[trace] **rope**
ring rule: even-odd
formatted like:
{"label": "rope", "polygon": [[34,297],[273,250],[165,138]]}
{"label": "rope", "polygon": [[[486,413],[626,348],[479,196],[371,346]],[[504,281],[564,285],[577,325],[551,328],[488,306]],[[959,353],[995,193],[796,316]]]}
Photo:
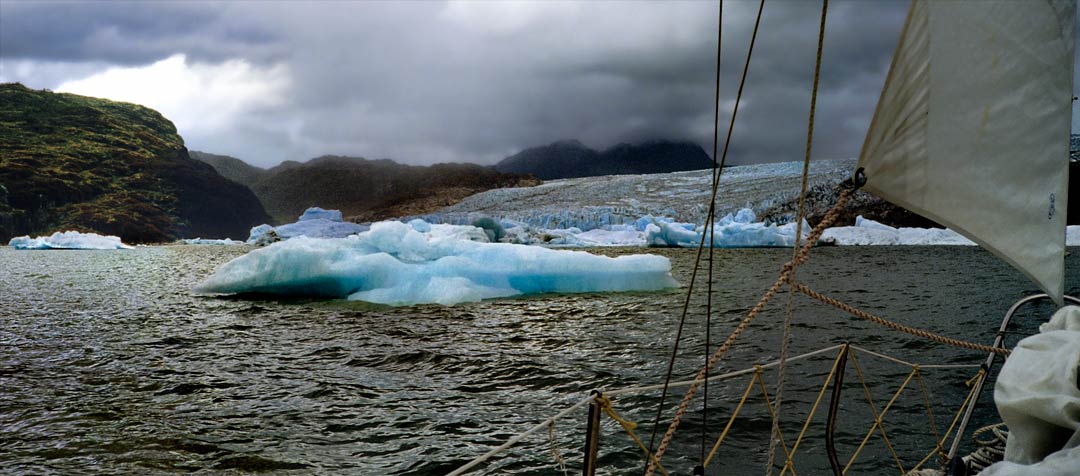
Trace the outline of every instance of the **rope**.
{"label": "rope", "polygon": [[[759,6],[746,58],[725,140],[725,143],[720,162],[713,175],[712,188],[709,209],[706,219],[704,231],[695,258],[695,262],[683,307],[665,379],[665,384],[657,410],[650,438],[649,449],[654,445],[667,396],[667,385],[672,378],[675,362],[685,320],[688,311],[706,235],[710,240],[710,253],[712,252],[715,205],[721,176],[729,149],[731,138],[747,76],[758,32],[765,0],[760,0]],[[718,42],[717,84],[717,100],[719,93],[720,51]],[[646,476],[651,476],[654,470],[652,461],[646,460]],[[714,118],[714,136],[719,127],[719,117],[717,112]],[[718,111],[719,99],[714,107]],[[710,364],[705,366],[711,368]]]}
{"label": "rope", "polygon": [[[1005,426],[1004,422],[980,428],[972,433],[972,439],[980,447],[966,457],[962,458],[971,473],[977,474],[989,466],[1004,459],[1004,452],[1009,432],[1003,429]],[[979,435],[990,431],[992,434],[990,439],[983,440],[978,438]]]}
{"label": "rope", "polygon": [[977,388],[974,384],[980,382],[986,375],[986,371],[984,367],[980,367],[975,376],[964,383],[971,389],[964,400],[959,407],[951,423],[942,436],[936,443],[936,447],[932,450],[912,468],[912,472],[916,471],[934,455],[940,453],[941,444],[951,435],[964,413],[965,408],[970,404],[974,405],[973,397]]}
{"label": "rope", "polygon": [[595,398],[602,411],[615,421],[621,425],[624,430],[645,454],[650,460],[655,462],[661,472],[664,476],[670,476],[666,470],[638,437],[634,431],[637,427],[637,423],[626,419],[622,417],[615,411],[610,398],[600,392]]}
{"label": "rope", "polygon": [[567,464],[565,459],[561,454],[557,446],[555,435],[555,421],[551,420],[548,425],[548,434],[550,449],[553,458],[560,468],[564,476],[568,476]]}
{"label": "rope", "polygon": [[[796,227],[795,241],[792,252],[792,269],[790,282],[795,282],[797,273],[797,264],[796,259],[801,243],[802,226],[805,214],[805,203],[808,184],[809,165],[813,139],[816,105],[820,76],[821,63],[825,30],[828,0],[823,0],[820,23],[808,123],[807,136],[806,142]],[[783,333],[776,388],[775,413],[780,415],[783,396],[783,390],[786,374],[786,359],[789,351],[791,336],[791,324],[793,320],[795,289],[790,288],[787,304],[787,310],[783,326]],[[775,458],[775,448],[780,430],[779,419],[773,417],[772,430],[768,454],[767,476],[772,475]]]}
{"label": "rope", "polygon": [[734,409],[732,414],[720,435],[707,456],[702,463],[703,468],[707,467],[709,463],[712,459],[729,432],[734,423],[736,418],[744,406],[757,379],[761,378],[761,373],[764,369],[760,366],[756,366],[754,375],[750,380],[738,404]]}
{"label": "rope", "polygon": [[[707,289],[707,298],[705,322],[705,333],[704,362],[707,362],[711,352],[711,325],[713,286],[714,282],[713,274],[714,266],[715,222],[716,194],[713,193],[710,204],[709,223],[708,231],[710,243],[708,258]],[[717,161],[718,151],[719,117],[721,57],[722,48],[723,0],[718,2],[718,28],[715,91],[714,98],[714,130],[712,156],[713,160],[713,189],[717,191],[721,169]],[[700,457],[704,461],[706,440],[708,433],[708,374],[704,383],[703,398],[702,427]]]}
{"label": "rope", "polygon": [[887,449],[893,458],[900,471],[900,474],[905,474],[905,471],[900,460],[887,436],[882,422],[885,415],[902,392],[911,380],[915,371],[910,374],[901,385],[880,413],[874,403],[869,389],[857,360],[854,354],[850,354],[850,360],[856,370],[856,374],[863,388],[865,397],[870,406],[874,420],[871,427],[841,473],[846,474],[861,452],[873,434],[875,429],[879,431],[885,444]]}
{"label": "rope", "polygon": [[832,298],[823,295],[813,290],[801,283],[792,283],[793,288],[812,298],[860,318],[888,328],[933,341],[953,346],[981,352],[993,353],[1007,357],[1011,352],[1007,349],[984,345],[948,337],[938,334],[893,322],[864,311]]}
{"label": "rope", "polygon": [[[846,205],[854,189],[846,188],[839,196],[833,208],[829,210],[818,225],[814,227],[796,258],[784,265],[779,277],[721,345],[697,375],[694,381],[700,381],[708,371],[718,363],[746,328],[776,294],[790,275],[793,263],[802,264],[808,260],[810,249],[818,240],[825,229],[832,225]],[[689,387],[674,416],[656,452],[656,460],[662,458],[673,436],[698,389],[698,384],[694,383]],[[646,469],[646,476],[652,476],[654,469],[651,463]]]}
{"label": "rope", "polygon": [[[936,447],[910,470],[916,471],[935,454],[940,454],[942,442],[953,432],[966,406],[972,401],[975,387],[986,375],[985,369],[977,365],[924,365],[914,364],[889,356],[846,344],[839,344],[790,357],[787,361],[792,362],[812,358],[847,347],[877,358],[910,367],[911,372],[879,415],[869,394],[867,385],[853,353],[848,353],[848,357],[856,368],[869,403],[876,416],[860,450],[878,428],[884,436],[883,418],[903,391],[912,381],[917,380],[921,387],[924,404],[933,425],[933,419],[921,370],[929,368],[949,368],[970,367],[979,369],[977,373],[964,384],[971,388],[945,433],[939,436],[934,428]],[[620,424],[627,433],[664,475],[668,474],[660,463],[659,455],[650,455],[647,448],[636,434],[637,423],[624,418],[615,411],[611,397],[646,393],[663,389],[664,385],[630,387],[601,392],[600,397],[590,395],[526,431],[511,438],[505,443],[453,471],[450,475],[460,475],[506,450],[533,433],[546,429],[548,442],[554,460],[565,474],[567,463],[557,448],[555,421],[592,402],[596,402],[601,411]],[[766,408],[771,411],[774,407],[770,402],[763,374],[765,370],[778,367],[779,360],[713,376],[707,379],[715,382],[724,381],[743,376],[750,376],[747,386],[725,427],[702,464],[702,468],[707,467],[728,435],[754,387],[761,388]],[[837,355],[793,445],[783,447],[788,459],[780,475],[794,470],[792,462],[823,399],[824,394],[838,371],[842,355]],[[688,387],[703,383],[700,379],[668,383],[669,388]],[[973,438],[988,431],[996,431],[989,427],[975,431]],[[976,444],[987,445],[994,440],[976,440]],[[848,465],[852,464],[858,455],[858,450]]]}

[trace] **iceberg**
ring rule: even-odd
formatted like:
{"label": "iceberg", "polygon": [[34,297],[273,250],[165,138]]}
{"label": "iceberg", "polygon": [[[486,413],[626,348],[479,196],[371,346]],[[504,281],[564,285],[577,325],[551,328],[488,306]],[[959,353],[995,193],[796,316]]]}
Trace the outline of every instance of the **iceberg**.
{"label": "iceberg", "polygon": [[[696,247],[700,245],[705,234],[705,244],[717,248],[774,247],[789,247],[794,246],[797,228],[795,223],[779,225],[755,222],[756,217],[752,209],[744,208],[734,215],[728,214],[713,225],[708,232],[704,226],[655,220],[646,226],[645,233],[647,246],[672,247]],[[804,220],[802,231],[804,237],[809,233],[810,227]]]}
{"label": "iceberg", "polygon": [[246,243],[242,241],[234,240],[229,238],[221,239],[208,239],[197,238],[193,239],[187,239],[181,240],[183,243],[193,245],[242,245]]}
{"label": "iceberg", "polygon": [[934,228],[897,228],[864,218],[860,215],[856,219],[855,226],[829,228],[822,234],[821,243],[840,245],[844,246],[869,245],[954,245],[973,246],[975,243],[956,232],[948,229]]}
{"label": "iceberg", "polygon": [[123,243],[119,237],[113,236],[104,236],[93,233],[83,233],[75,231],[68,231],[64,232],[57,232],[47,237],[41,236],[34,238],[27,236],[15,237],[10,240],[9,245],[16,249],[27,250],[66,249],[95,250],[132,249],[132,247]]}
{"label": "iceberg", "polygon": [[655,291],[679,286],[671,275],[671,263],[666,257],[651,255],[634,255],[611,258],[579,251],[561,250],[507,243],[491,243],[483,229],[471,226],[421,223],[416,219],[408,224],[394,221],[374,223],[368,231],[344,238],[328,239],[297,237],[250,252],[227,263],[193,290],[201,294],[230,294],[255,293],[342,298],[392,305],[435,303],[446,305],[527,294],[626,291]]}
{"label": "iceberg", "polygon": [[247,244],[263,245],[300,236],[314,238],[341,238],[368,230],[369,226],[343,221],[342,214],[339,210],[327,210],[317,207],[310,207],[293,223],[275,227],[265,224],[251,228]]}

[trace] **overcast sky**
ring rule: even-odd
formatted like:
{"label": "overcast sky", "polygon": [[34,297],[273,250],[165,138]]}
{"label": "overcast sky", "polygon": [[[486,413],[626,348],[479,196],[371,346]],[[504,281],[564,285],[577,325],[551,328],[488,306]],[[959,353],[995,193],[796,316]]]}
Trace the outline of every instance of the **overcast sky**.
{"label": "overcast sky", "polygon": [[[415,164],[461,161],[489,164],[527,147],[573,138],[599,150],[618,143],[661,138],[691,140],[711,150],[717,6],[715,2],[569,2],[419,1],[415,2],[337,1],[156,2],[92,1],[62,3],[0,1],[0,82],[19,81],[28,86],[136,102],[156,109],[175,122],[189,149],[236,156],[261,167],[328,154],[384,158]],[[728,163],[802,160],[820,5],[817,1],[767,1]],[[830,2],[814,150],[814,158],[854,157],[858,153],[906,13],[908,1],[836,1]],[[724,2],[721,121],[729,117],[758,2]]]}

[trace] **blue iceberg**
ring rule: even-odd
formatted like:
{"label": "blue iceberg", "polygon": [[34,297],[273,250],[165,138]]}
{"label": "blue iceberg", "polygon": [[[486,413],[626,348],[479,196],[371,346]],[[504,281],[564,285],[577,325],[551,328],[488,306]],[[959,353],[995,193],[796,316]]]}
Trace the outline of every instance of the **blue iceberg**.
{"label": "blue iceberg", "polygon": [[655,291],[679,286],[671,275],[671,264],[667,258],[653,255],[635,255],[612,258],[581,252],[505,243],[490,243],[481,227],[435,224],[415,220],[407,224],[393,221],[374,223],[368,231],[340,239],[295,238],[253,251],[227,263],[193,290],[202,294],[259,293],[340,298],[392,305],[435,303],[446,305],[527,294],[623,291]]}
{"label": "blue iceberg", "polygon": [[[704,226],[655,220],[645,227],[645,241],[648,246],[673,247],[698,247],[705,235],[705,246],[721,248],[768,247],[794,247],[796,232],[796,223],[790,223],[783,225],[768,224],[763,222],[755,222],[756,217],[751,209],[743,208],[736,215],[728,214],[713,225],[712,230],[707,232]],[[811,229],[804,220],[802,231],[804,239]]]}
{"label": "blue iceberg", "polygon": [[113,236],[104,236],[93,233],[83,233],[75,231],[68,231],[64,232],[57,232],[49,236],[40,236],[34,239],[27,236],[15,237],[10,240],[9,245],[16,249],[27,250],[68,249],[89,250],[131,249],[132,247],[123,243],[119,237]]}
{"label": "blue iceberg", "polygon": [[295,223],[274,227],[264,224],[252,228],[247,243],[251,244],[264,245],[300,236],[305,236],[311,238],[341,238],[368,230],[369,226],[343,221],[342,214],[339,210],[327,210],[317,207],[310,207],[302,214]]}

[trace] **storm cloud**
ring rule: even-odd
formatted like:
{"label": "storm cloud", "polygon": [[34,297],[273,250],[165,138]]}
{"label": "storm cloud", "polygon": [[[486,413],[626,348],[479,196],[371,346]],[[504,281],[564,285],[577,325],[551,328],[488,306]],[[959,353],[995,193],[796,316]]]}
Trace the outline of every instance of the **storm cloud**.
{"label": "storm cloud", "polygon": [[[232,2],[94,2],[62,3],[6,1],[0,4],[0,80],[142,103],[159,110],[175,121],[189,148],[236,156],[263,166],[327,154],[388,158],[415,165],[458,160],[490,164],[521,149],[562,139],[577,139],[595,148],[656,138],[686,139],[711,150],[717,21],[716,2]],[[728,163],[801,160],[805,140],[820,4],[816,2],[767,1]],[[826,159],[857,155],[906,13],[907,2],[832,1],[829,10],[813,156]],[[729,118],[758,2],[724,2],[721,127]]]}

